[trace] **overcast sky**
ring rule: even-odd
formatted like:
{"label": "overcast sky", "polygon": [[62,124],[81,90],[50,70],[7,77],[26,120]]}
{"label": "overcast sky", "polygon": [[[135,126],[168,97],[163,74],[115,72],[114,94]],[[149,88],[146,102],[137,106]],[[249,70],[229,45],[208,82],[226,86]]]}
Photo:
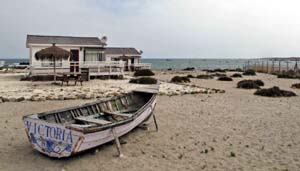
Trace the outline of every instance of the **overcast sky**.
{"label": "overcast sky", "polygon": [[144,57],[151,58],[239,58],[246,58],[266,56],[300,56],[300,0],[294,0],[47,0],[1,0],[0,13],[0,58],[28,58],[29,53],[25,46],[26,34],[85,36],[108,36],[108,46],[130,46],[144,51]]}

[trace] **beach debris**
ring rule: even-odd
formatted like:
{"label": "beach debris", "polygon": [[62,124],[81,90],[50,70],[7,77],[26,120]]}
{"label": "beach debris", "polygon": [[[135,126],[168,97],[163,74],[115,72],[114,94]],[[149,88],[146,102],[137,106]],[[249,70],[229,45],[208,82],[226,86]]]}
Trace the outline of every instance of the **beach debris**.
{"label": "beach debris", "polygon": [[142,70],[138,70],[134,72],[134,76],[136,77],[139,76],[151,76],[155,75],[154,72],[153,72],[149,69],[140,69]]}
{"label": "beach debris", "polygon": [[210,73],[215,72],[220,72],[224,73],[227,71],[224,69],[217,68],[217,69],[212,70],[208,69],[202,71],[205,71]]}
{"label": "beach debris", "polygon": [[187,77],[183,76],[176,76],[172,78],[171,81],[171,82],[176,83],[189,83],[190,81],[191,80]]}
{"label": "beach debris", "polygon": [[183,154],[179,154],[178,157],[178,159],[182,159],[183,158]]}
{"label": "beach debris", "polygon": [[233,73],[235,74],[231,75],[231,77],[236,78],[242,78],[242,75],[238,73]]}
{"label": "beach debris", "polygon": [[230,70],[228,71],[237,72],[243,72],[243,69],[239,68],[235,68],[237,69]]}
{"label": "beach debris", "polygon": [[119,139],[121,145],[127,144],[127,141],[123,139]]}
{"label": "beach debris", "polygon": [[197,78],[200,79],[212,79],[215,77],[213,75],[209,75],[203,74],[201,75],[197,75],[196,79]]}
{"label": "beach debris", "polygon": [[215,73],[210,75],[213,77],[226,77],[227,75],[223,73]]}
{"label": "beach debris", "polygon": [[243,71],[243,75],[248,76],[255,76],[256,74],[256,73],[253,69],[250,69],[246,70],[244,73]]}
{"label": "beach debris", "polygon": [[194,78],[196,77],[190,74],[186,76],[189,78]]}
{"label": "beach debris", "polygon": [[[87,99],[85,100],[94,99],[107,98],[116,96],[127,93],[133,90],[147,86],[149,85],[144,84],[131,84],[128,79],[126,80],[96,80],[91,84],[87,84],[82,87],[69,86],[63,88],[59,86],[50,86],[44,83],[40,84],[35,84],[28,86],[23,87],[19,89],[9,89],[2,93],[0,98],[0,102],[11,102],[32,101],[36,102],[40,101],[53,100],[66,100]],[[209,88],[203,87],[188,83],[173,83],[162,81],[160,81],[159,95],[166,95],[171,96],[175,95],[196,94],[206,94],[219,93],[223,93],[226,91],[219,89]]]}
{"label": "beach debris", "polygon": [[208,149],[205,149],[200,152],[200,153],[204,153],[207,154],[208,153]]}
{"label": "beach debris", "polygon": [[236,157],[236,154],[234,152],[230,152],[230,157]]}
{"label": "beach debris", "polygon": [[300,78],[300,77],[299,73],[298,73],[293,70],[287,70],[289,71],[284,71],[281,73],[277,74],[277,78],[283,78],[292,79],[296,79]]}
{"label": "beach debris", "polygon": [[134,79],[130,79],[129,83],[142,84],[156,84],[157,82],[158,81],[154,78],[148,77],[139,77],[141,78]]}
{"label": "beach debris", "polygon": [[300,89],[300,83],[295,83],[297,84],[292,84],[291,88],[298,89]]}
{"label": "beach debris", "polygon": [[286,97],[297,96],[294,92],[285,90],[281,90],[279,87],[275,86],[271,88],[261,89],[258,90],[253,94],[256,95],[271,97]]}
{"label": "beach debris", "polygon": [[256,79],[258,80],[254,80],[255,83],[260,86],[264,86],[264,82],[262,80]]}
{"label": "beach debris", "polygon": [[182,69],[182,71],[191,71],[195,70],[195,67],[189,67]]}
{"label": "beach debris", "polygon": [[241,80],[243,81],[239,81],[237,84],[237,88],[248,89],[260,89],[260,86],[262,86],[265,84],[260,80]]}
{"label": "beach debris", "polygon": [[233,79],[229,77],[225,76],[222,76],[217,79],[220,81],[233,81]]}

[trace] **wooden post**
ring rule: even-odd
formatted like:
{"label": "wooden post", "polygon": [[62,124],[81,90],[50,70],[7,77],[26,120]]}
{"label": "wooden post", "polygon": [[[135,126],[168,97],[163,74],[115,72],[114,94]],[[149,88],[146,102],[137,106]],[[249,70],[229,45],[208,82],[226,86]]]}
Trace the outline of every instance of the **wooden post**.
{"label": "wooden post", "polygon": [[54,83],[56,83],[56,57],[52,57],[54,58]]}
{"label": "wooden post", "polygon": [[248,65],[246,69],[251,69],[250,66],[250,61],[248,59]]}
{"label": "wooden post", "polygon": [[262,61],[262,71],[261,71],[263,74],[264,70],[264,61]]}
{"label": "wooden post", "polygon": [[281,73],[281,61],[279,59],[279,73]]}
{"label": "wooden post", "polygon": [[294,70],[296,72],[298,72],[298,61],[297,59],[295,63]]}
{"label": "wooden post", "polygon": [[118,157],[124,157],[124,156],[121,152],[121,148],[120,144],[119,137],[116,135],[115,130],[113,127],[111,130],[114,137],[116,146],[118,153]]}
{"label": "wooden post", "polygon": [[274,65],[274,60],[272,60],[272,72],[274,72],[274,67],[275,63]]}
{"label": "wooden post", "polygon": [[157,133],[158,131],[158,126],[155,115],[153,112],[152,116],[153,114],[153,119],[155,124],[156,130]]}
{"label": "wooden post", "polygon": [[269,73],[269,69],[268,60],[267,61],[267,73]]}

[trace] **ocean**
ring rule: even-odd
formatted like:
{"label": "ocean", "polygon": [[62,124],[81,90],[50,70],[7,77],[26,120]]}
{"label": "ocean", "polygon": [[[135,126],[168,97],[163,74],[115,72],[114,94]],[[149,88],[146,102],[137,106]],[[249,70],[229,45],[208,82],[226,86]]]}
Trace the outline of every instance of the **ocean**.
{"label": "ocean", "polygon": [[146,63],[151,63],[153,69],[166,69],[170,68],[175,69],[183,69],[189,67],[193,67],[199,70],[204,69],[215,69],[219,68],[224,69],[230,69],[243,68],[249,59],[144,59],[142,58],[141,62]]}
{"label": "ocean", "polygon": [[[170,68],[175,69],[183,69],[189,67],[193,67],[200,70],[203,69],[215,69],[219,68],[224,69],[228,69],[243,68],[246,63],[249,59],[161,59],[163,58],[158,59],[142,58],[141,62],[146,63],[151,63],[153,69],[166,69]],[[24,62],[28,62],[28,59],[0,59],[1,60],[5,61],[5,65],[13,65],[16,63]]]}

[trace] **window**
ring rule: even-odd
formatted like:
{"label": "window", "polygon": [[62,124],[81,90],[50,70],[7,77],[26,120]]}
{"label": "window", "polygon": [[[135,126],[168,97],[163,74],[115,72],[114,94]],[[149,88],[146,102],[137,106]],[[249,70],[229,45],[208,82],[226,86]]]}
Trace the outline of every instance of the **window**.
{"label": "window", "polygon": [[103,52],[99,51],[87,51],[85,54],[85,61],[105,61],[105,56]]}
{"label": "window", "polygon": [[[52,60],[48,60],[42,59],[41,62],[41,66],[44,67],[54,67],[54,61]],[[62,59],[58,60],[57,59],[55,63],[56,67],[62,67]]]}

